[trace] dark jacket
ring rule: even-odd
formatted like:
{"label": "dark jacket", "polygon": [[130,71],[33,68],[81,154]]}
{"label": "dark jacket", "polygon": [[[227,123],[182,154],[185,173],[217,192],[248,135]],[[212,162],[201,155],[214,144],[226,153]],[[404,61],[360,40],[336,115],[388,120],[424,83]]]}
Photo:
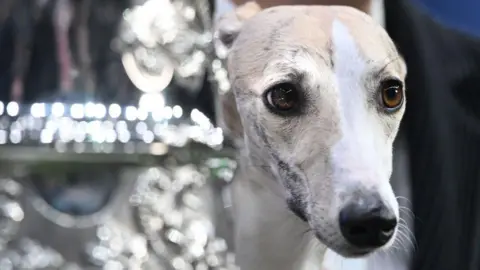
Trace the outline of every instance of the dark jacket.
{"label": "dark jacket", "polygon": [[410,154],[411,182],[415,218],[415,233],[417,245],[412,270],[480,270],[480,41],[440,25],[405,1],[399,0],[385,0],[387,30],[404,56],[408,66],[407,89],[407,107],[405,117],[400,130],[405,134]]}

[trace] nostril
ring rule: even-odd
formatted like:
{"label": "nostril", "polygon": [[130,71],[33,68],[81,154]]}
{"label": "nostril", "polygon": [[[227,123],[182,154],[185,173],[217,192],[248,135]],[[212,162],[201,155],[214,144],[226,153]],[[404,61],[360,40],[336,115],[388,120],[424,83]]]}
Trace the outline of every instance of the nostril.
{"label": "nostril", "polygon": [[340,213],[340,224],[341,233],[349,243],[359,248],[377,248],[386,244],[393,237],[397,223],[395,215],[383,205],[381,209],[362,206],[357,204],[353,204],[344,208]]}
{"label": "nostril", "polygon": [[367,229],[365,227],[359,226],[354,226],[350,228],[349,227],[349,231],[348,234],[353,235],[360,235],[368,233]]}
{"label": "nostril", "polygon": [[397,221],[396,218],[392,218],[388,219],[380,220],[380,224],[379,227],[382,232],[387,233],[393,233],[397,225]]}

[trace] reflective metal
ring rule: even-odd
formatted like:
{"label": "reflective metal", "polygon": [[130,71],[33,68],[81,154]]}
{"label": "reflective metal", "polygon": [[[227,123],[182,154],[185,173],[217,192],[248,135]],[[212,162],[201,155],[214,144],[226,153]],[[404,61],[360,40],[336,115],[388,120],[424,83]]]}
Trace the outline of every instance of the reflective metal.
{"label": "reflective metal", "polygon": [[[208,72],[212,72],[221,89],[227,89],[226,72],[213,54],[211,11],[207,1],[173,0],[150,0],[146,1],[130,1],[131,6],[124,11],[118,33],[111,41],[112,52],[117,54],[127,79],[134,85],[135,93],[111,92],[116,87],[102,87],[101,77],[97,76],[96,87],[85,87],[76,92],[48,93],[49,99],[34,98],[33,102],[17,99],[0,102],[0,198],[0,269],[196,269],[236,269],[231,244],[228,187],[236,166],[230,149],[222,146],[224,139],[222,130],[214,126],[211,119],[194,106],[183,106],[181,98],[190,99],[202,89]],[[98,10],[114,10],[107,0],[104,7],[90,7],[97,20],[102,19]],[[79,76],[83,86],[90,85],[89,76]],[[172,95],[180,96],[180,103],[172,102]],[[129,106],[122,94],[135,103]],[[107,12],[104,19],[111,20],[111,14]],[[111,96],[107,100],[97,96]],[[48,6],[49,0],[42,4]]]}

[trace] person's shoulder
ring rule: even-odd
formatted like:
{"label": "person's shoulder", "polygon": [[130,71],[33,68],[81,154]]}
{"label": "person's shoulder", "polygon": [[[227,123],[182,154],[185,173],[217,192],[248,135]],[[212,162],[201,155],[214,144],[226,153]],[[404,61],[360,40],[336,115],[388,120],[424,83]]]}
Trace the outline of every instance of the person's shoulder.
{"label": "person's shoulder", "polygon": [[414,47],[420,50],[419,53],[425,53],[432,57],[450,61],[468,56],[469,58],[477,56],[480,57],[480,38],[462,32],[446,25],[436,19],[423,8],[409,0],[390,0],[385,2],[387,24],[391,29],[395,37],[405,42],[404,46]]}
{"label": "person's shoulder", "polygon": [[439,57],[446,58],[446,60],[453,60],[465,57],[476,60],[478,65],[480,65],[480,37],[475,36],[449,26],[422,12],[418,12],[416,18],[416,25],[423,29],[419,33],[424,36],[422,40],[431,48],[437,52]]}
{"label": "person's shoulder", "polygon": [[429,67],[435,69],[435,80],[440,81],[446,84],[445,89],[449,90],[446,94],[451,97],[463,112],[468,112],[467,114],[474,117],[468,119],[475,119],[476,127],[480,118],[480,108],[478,105],[478,98],[480,98],[480,38],[457,29],[445,25],[431,18],[426,16],[417,21],[417,23],[422,21],[425,23],[419,28],[423,29],[419,33],[423,35],[421,39],[423,51],[427,56],[425,59],[426,63],[431,64]]}
{"label": "person's shoulder", "polygon": [[441,24],[437,22],[431,24],[431,32],[438,41],[440,41],[447,46],[450,46],[458,50],[464,55],[471,57],[480,57],[480,37],[474,36],[465,32]]}

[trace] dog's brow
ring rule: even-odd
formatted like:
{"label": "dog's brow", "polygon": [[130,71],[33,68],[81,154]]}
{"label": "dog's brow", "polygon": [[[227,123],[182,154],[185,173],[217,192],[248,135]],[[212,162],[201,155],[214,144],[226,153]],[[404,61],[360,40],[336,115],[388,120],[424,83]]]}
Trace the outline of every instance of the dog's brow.
{"label": "dog's brow", "polygon": [[290,82],[299,83],[303,79],[305,75],[303,69],[302,71],[296,62],[292,59],[290,60],[281,59],[281,60],[272,62],[266,66],[263,72],[265,74],[263,80],[261,88],[265,89],[270,87],[276,84],[286,82]]}
{"label": "dog's brow", "polygon": [[402,58],[399,56],[389,59],[387,59],[386,63],[382,65],[380,65],[376,68],[375,68],[376,70],[373,75],[376,77],[379,77],[385,74],[388,67],[390,65],[396,62],[401,60]]}
{"label": "dog's brow", "polygon": [[[298,82],[302,81],[307,73],[312,71],[299,64],[299,59],[317,59],[322,61],[329,66],[333,64],[328,55],[323,54],[316,49],[313,49],[301,47],[301,48],[290,49],[280,53],[273,59],[266,64],[263,70],[263,74],[271,74],[271,76],[267,76],[266,81],[266,85],[278,83],[280,81]],[[308,61],[312,63],[317,63],[320,61]]]}
{"label": "dog's brow", "polygon": [[[317,48],[308,48],[304,47],[297,49],[294,53],[294,57],[298,55],[305,57],[310,57],[317,58],[320,60],[324,61],[324,62],[333,66],[332,59],[333,49],[330,41],[328,45],[327,45],[325,50],[320,50]],[[324,52],[326,51],[327,53]]]}

